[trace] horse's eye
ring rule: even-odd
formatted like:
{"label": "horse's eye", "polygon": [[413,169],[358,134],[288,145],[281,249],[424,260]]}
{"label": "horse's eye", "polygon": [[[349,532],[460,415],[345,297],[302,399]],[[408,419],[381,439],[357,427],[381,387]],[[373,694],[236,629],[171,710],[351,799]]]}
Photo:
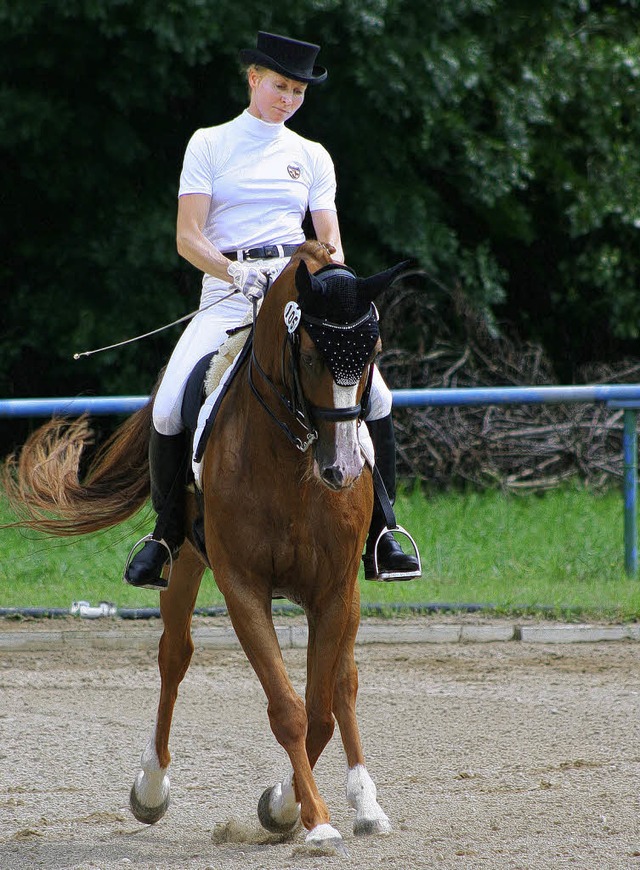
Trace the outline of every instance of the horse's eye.
{"label": "horse's eye", "polygon": [[317,357],[312,354],[306,353],[301,353],[301,361],[303,365],[307,368],[311,370],[315,368],[317,363]]}

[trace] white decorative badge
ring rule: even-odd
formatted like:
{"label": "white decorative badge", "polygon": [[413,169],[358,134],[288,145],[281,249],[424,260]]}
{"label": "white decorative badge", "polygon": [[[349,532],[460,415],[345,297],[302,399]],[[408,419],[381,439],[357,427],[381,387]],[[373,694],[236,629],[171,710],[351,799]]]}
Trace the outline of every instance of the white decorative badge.
{"label": "white decorative badge", "polygon": [[301,310],[296,301],[289,301],[285,307],[284,312],[284,321],[287,327],[289,334],[294,334],[300,324],[301,316]]}

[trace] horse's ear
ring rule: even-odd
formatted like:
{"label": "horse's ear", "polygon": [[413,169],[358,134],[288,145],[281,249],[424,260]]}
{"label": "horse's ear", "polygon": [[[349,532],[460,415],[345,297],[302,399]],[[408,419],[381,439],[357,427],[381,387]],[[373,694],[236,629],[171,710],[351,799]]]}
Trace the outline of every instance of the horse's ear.
{"label": "horse's ear", "polygon": [[296,288],[299,294],[302,295],[311,291],[312,287],[312,282],[311,275],[305,260],[302,259],[297,268],[295,275],[295,282]]}
{"label": "horse's ear", "polygon": [[402,274],[407,272],[414,263],[412,260],[405,260],[391,268],[364,279],[358,279],[362,291],[365,297],[370,300],[374,300],[381,292],[393,284]]}

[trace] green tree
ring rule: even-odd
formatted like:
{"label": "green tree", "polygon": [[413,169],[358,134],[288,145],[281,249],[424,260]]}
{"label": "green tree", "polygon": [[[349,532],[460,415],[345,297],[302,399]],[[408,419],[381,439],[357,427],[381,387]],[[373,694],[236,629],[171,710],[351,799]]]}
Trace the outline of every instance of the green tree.
{"label": "green tree", "polygon": [[[349,262],[363,273],[412,255],[442,284],[459,287],[495,321],[508,316],[527,338],[539,339],[569,377],[574,363],[599,355],[610,359],[635,347],[640,311],[638,240],[640,200],[638,0],[611,2],[471,0],[314,0],[275,7],[264,0],[183,0],[179,3],[150,0],[6,0],[0,7],[0,158],[3,168],[2,279],[3,293],[0,395],[142,392],[148,390],[177,337],[177,329],[126,349],[74,362],[71,354],[144,332],[181,315],[197,306],[199,275],[176,256],[174,240],[175,202],[183,150],[194,128],[224,121],[242,109],[247,97],[236,59],[238,48],[251,44],[259,28],[318,40],[330,76],[326,87],[310,90],[305,108],[293,121],[299,132],[326,143],[337,165],[341,222]],[[420,343],[424,326],[413,322],[398,338],[410,349]]]}
{"label": "green tree", "polygon": [[[394,253],[414,254],[440,281],[463,289],[476,304],[515,323],[526,337],[542,341],[565,376],[572,376],[574,365],[599,356],[609,359],[636,348],[640,299],[638,265],[640,193],[639,36],[638,2],[598,3],[546,0],[540,3],[460,0],[444,4],[394,1],[364,4],[332,4],[336,16],[325,39],[339,32],[338,17],[342,20],[353,62],[340,64],[337,50],[333,57],[339,96],[325,111],[326,133],[340,157],[343,204],[360,259],[380,259]],[[359,107],[345,113],[345,102]]]}

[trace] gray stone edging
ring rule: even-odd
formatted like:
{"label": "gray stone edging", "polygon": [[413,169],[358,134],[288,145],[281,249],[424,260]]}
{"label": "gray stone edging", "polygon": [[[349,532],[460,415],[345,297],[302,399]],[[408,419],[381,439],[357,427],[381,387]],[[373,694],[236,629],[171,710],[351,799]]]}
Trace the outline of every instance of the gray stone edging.
{"label": "gray stone edging", "polygon": [[[358,645],[372,644],[433,643],[481,643],[514,641],[529,643],[555,644],[614,641],[640,641],[640,625],[538,624],[523,625],[501,622],[494,624],[449,623],[421,625],[391,621],[387,623],[361,623],[357,640]],[[146,627],[125,630],[100,628],[79,630],[66,628],[30,630],[26,628],[0,631],[0,650],[29,651],[47,650],[56,647],[70,649],[129,649],[133,650],[156,649],[162,629],[160,623],[157,629]],[[197,626],[192,629],[196,648],[239,648],[239,643],[231,626]],[[276,632],[283,649],[304,648],[307,643],[307,626],[298,625],[277,625]]]}

